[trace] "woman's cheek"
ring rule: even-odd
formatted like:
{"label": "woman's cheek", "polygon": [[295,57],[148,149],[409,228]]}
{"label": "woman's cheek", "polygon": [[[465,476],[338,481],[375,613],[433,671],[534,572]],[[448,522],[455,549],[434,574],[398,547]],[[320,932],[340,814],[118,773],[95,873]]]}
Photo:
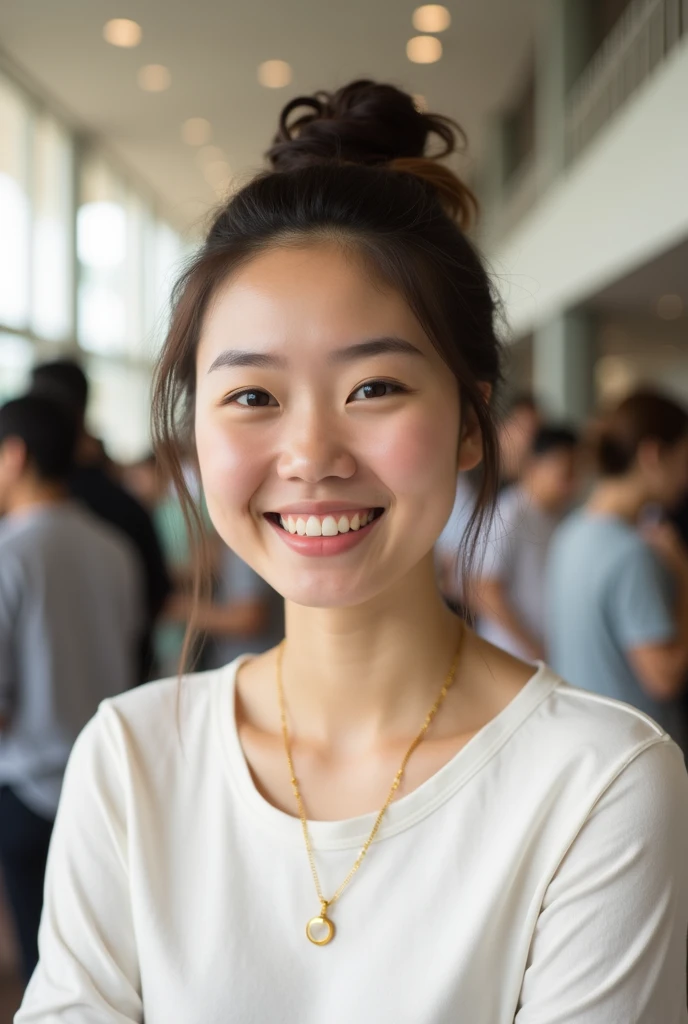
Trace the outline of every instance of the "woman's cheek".
{"label": "woman's cheek", "polygon": [[393,494],[404,495],[418,494],[425,501],[430,493],[437,497],[443,486],[447,488],[453,498],[456,482],[456,464],[458,423],[454,433],[447,426],[451,419],[445,415],[428,415],[427,410],[390,423],[388,429],[373,434],[367,448],[372,468]]}
{"label": "woman's cheek", "polygon": [[203,487],[211,517],[217,528],[216,517],[227,523],[243,514],[261,482],[261,461],[258,457],[259,447],[242,436],[243,432],[227,430],[226,425],[203,423],[197,423],[196,440]]}

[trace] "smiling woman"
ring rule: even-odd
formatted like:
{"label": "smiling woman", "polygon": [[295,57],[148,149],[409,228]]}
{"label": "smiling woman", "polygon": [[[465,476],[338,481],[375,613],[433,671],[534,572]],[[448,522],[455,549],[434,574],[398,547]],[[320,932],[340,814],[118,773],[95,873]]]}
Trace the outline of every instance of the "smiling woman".
{"label": "smiling woman", "polygon": [[451,511],[458,473],[483,463],[481,490],[464,557],[465,565],[495,496],[497,454],[491,397],[501,373],[491,284],[465,230],[476,208],[471,192],[427,150],[434,136],[449,155],[461,132],[444,117],[418,112],[411,97],[392,87],[361,80],[335,93],[299,98],[286,106],[269,156],[272,166],[229,200],[177,288],[171,327],[158,370],[154,409],[159,449],[190,509],[179,453],[195,445],[208,509],[220,537],[286,598],[286,641],[262,656],[245,655],[221,670],[152,684],[105,704],[74,749],[51,850],[39,965],[16,1022],[58,1021],[239,1022],[398,1024],[550,1024],[685,1024],[685,941],[688,922],[688,786],[680,752],[654,722],[631,709],[566,686],[545,665],[528,666],[479,639],[444,606],[434,577],[433,547]]}

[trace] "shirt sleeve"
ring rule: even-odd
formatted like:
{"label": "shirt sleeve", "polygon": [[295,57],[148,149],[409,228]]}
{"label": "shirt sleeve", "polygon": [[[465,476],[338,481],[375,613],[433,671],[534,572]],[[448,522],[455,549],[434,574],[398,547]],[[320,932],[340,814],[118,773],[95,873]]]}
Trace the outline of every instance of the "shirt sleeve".
{"label": "shirt sleeve", "polygon": [[688,920],[688,780],[680,750],[667,739],[645,749],[621,772],[603,794],[569,848],[547,890],[533,938],[515,1024],[607,1024],[617,1021],[627,1024],[683,1024],[688,1021],[686,1006],[686,938]]}
{"label": "shirt sleeve", "polygon": [[643,544],[631,555],[623,560],[614,576],[613,587],[609,603],[609,612],[615,625],[615,632],[625,651],[643,645],[669,642],[676,637],[676,623],[674,605],[674,593],[670,574],[658,557],[648,546]]}
{"label": "shirt sleeve", "polygon": [[118,731],[105,723],[115,714],[105,704],[78,737],[68,765],[47,864],[44,907],[39,933],[39,960],[14,1024],[141,1024],[143,1013],[138,962],[130,898],[127,853],[127,829],[123,784],[127,771]]}

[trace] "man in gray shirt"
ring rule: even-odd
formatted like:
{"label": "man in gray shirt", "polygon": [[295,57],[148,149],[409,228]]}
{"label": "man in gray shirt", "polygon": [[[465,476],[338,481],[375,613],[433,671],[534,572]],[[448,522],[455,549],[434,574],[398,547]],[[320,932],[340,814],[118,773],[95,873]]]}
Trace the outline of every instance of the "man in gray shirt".
{"label": "man in gray shirt", "polygon": [[77,431],[66,413],[48,399],[29,395],[0,407],[0,543],[0,861],[19,940],[25,975],[30,975],[37,960],[37,937],[48,843],[57,808],[64,770],[73,742],[102,699],[116,694],[136,683],[136,659],[142,620],[142,592],[135,555],[125,539],[68,499],[66,486]]}
{"label": "man in gray shirt", "polygon": [[542,427],[536,435],[520,483],[502,491],[485,543],[484,555],[475,589],[475,607],[478,614],[478,633],[492,643],[527,661],[545,658],[545,577],[549,546],[556,527],[573,500],[577,489],[578,441],[576,433],[565,427]]}

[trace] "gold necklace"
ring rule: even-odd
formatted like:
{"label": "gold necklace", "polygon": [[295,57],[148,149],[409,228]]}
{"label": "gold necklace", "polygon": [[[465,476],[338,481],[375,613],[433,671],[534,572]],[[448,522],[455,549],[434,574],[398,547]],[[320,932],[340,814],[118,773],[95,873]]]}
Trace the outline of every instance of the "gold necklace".
{"label": "gold necklace", "polygon": [[[327,914],[328,909],[337,901],[359,868],[380,827],[384,815],[392,800],[401,780],[410,757],[422,740],[454,680],[464,632],[462,627],[459,645],[438,697],[428,713],[418,734],[408,749],[395,776],[388,797],[378,815],[371,831],[349,873],[331,898],[327,900],[323,895],[315,863],[305,810],[293,764],[286,718],[282,676],[282,660],[286,641],[282,641],[277,650],[277,685],[283,735],[292,788],[297,803],[304,840],[318,899],[320,903],[320,914],[310,919],[306,926],[306,935],[313,944],[320,946],[328,944],[335,935],[335,926]],[[315,936],[313,929],[325,927],[325,932],[320,938]]]}

